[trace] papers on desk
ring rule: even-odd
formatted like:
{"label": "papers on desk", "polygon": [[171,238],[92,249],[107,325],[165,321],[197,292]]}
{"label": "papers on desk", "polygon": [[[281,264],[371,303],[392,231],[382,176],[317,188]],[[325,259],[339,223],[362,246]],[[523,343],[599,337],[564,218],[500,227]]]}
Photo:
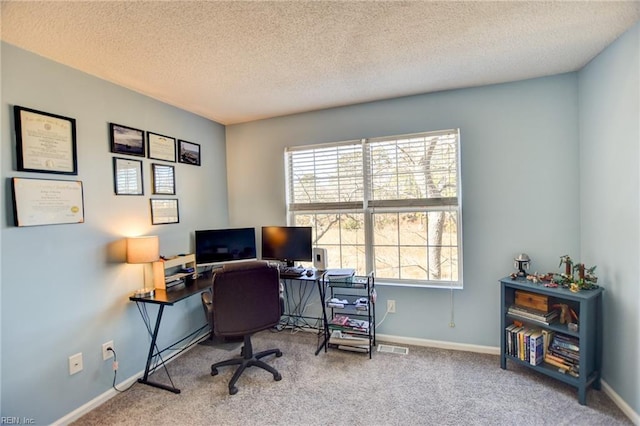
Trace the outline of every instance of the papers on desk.
{"label": "papers on desk", "polygon": [[355,275],[355,269],[349,268],[344,268],[342,269],[327,269],[325,273],[326,276],[330,279],[343,279],[347,278],[352,277]]}

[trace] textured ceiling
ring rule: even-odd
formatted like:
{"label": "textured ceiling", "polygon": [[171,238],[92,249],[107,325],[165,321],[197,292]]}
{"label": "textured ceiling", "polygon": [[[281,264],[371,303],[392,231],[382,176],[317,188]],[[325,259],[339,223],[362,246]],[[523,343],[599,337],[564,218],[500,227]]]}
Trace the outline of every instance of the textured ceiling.
{"label": "textured ceiling", "polygon": [[2,40],[32,52],[224,124],[231,124],[293,113],[428,92],[518,80],[578,70],[640,19],[640,1],[550,1],[474,2],[328,1],[239,1],[229,2],[179,1],[86,1],[80,2],[2,1]]}

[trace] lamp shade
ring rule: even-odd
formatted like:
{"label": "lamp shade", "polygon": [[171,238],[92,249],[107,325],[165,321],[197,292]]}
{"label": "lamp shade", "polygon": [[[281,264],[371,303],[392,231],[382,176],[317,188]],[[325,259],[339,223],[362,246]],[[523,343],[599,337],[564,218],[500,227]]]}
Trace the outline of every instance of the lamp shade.
{"label": "lamp shade", "polygon": [[158,236],[148,236],[144,237],[133,237],[127,239],[127,263],[137,264],[140,263],[150,263],[159,260],[159,240]]}

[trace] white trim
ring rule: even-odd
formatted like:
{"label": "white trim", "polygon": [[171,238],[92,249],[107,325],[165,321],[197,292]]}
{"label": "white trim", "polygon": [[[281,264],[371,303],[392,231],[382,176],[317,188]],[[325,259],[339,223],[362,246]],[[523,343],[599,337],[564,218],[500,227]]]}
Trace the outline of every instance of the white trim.
{"label": "white trim", "polygon": [[[77,420],[84,415],[103,404],[118,394],[118,392],[112,388],[110,389],[88,402],[69,413],[51,424],[54,426],[62,426],[67,425]],[[133,384],[134,384],[138,377],[142,377],[144,371],[142,370],[133,376],[116,385],[120,389],[126,389]]]}
{"label": "white trim", "polygon": [[613,389],[610,385],[603,380],[601,380],[601,384],[602,390],[626,416],[630,419],[632,423],[636,425],[640,425],[640,415],[633,410]]}
{"label": "white trim", "polygon": [[440,341],[426,339],[380,334],[376,334],[376,340],[380,340],[391,343],[397,343],[425,347],[431,347],[443,349],[457,350],[464,351],[497,355],[501,354],[500,353],[499,347],[484,346],[452,342]]}
{"label": "white trim", "polygon": [[[74,410],[51,424],[53,426],[65,426],[78,419],[109,400],[120,393],[111,387],[106,391],[95,398]],[[127,389],[135,383],[140,378],[145,374],[143,369],[132,376],[115,385],[119,389]],[[165,357],[165,365],[169,364],[193,348],[195,344],[180,353],[179,349],[171,351],[169,355]],[[198,341],[202,340],[207,335],[203,335],[198,340]],[[157,364],[156,368],[159,368],[161,364]]]}

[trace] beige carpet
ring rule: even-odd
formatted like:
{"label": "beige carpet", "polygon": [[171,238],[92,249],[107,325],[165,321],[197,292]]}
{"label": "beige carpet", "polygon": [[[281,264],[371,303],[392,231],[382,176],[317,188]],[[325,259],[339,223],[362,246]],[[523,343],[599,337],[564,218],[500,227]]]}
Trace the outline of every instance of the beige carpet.
{"label": "beige carpet", "polygon": [[[266,331],[254,336],[254,351],[258,351],[278,346],[284,356],[268,358],[267,362],[277,368],[283,377],[281,381],[275,381],[270,373],[255,367],[248,369],[238,381],[238,394],[229,396],[227,385],[236,367],[221,368],[219,376],[210,376],[210,364],[239,354],[239,344],[216,346],[198,345],[169,364],[169,371],[176,386],[183,391],[178,395],[148,386],[136,384],[78,420],[74,425],[510,425],[626,425],[632,424],[602,391],[588,390],[586,407],[578,403],[576,389],[525,368],[508,363],[508,370],[499,369],[499,356],[410,346],[408,355],[375,352],[371,360],[365,355],[334,350],[314,356],[316,337],[313,333],[300,333]],[[166,374],[160,370],[154,374],[154,380],[166,382]]]}

